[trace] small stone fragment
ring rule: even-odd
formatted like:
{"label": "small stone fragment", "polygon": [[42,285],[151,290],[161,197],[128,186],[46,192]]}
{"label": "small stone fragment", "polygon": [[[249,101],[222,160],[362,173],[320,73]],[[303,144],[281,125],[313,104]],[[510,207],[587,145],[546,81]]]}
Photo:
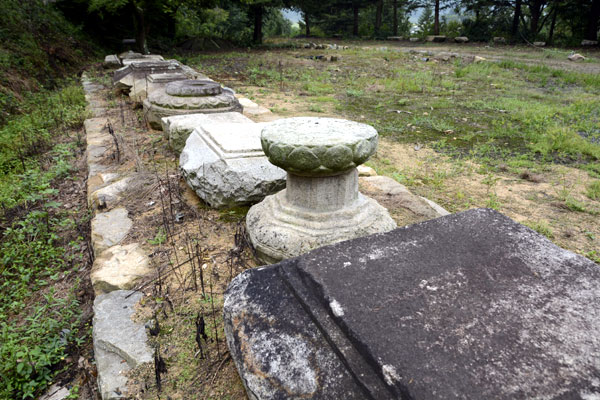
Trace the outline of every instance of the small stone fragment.
{"label": "small stone fragment", "polygon": [[568,58],[571,61],[582,61],[586,59],[585,57],[580,54],[576,53],[569,55]]}

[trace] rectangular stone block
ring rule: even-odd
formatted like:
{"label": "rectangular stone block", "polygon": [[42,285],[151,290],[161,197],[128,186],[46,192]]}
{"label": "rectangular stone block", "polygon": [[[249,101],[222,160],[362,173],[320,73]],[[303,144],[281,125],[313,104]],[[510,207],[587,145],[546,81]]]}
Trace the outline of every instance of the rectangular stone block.
{"label": "rectangular stone block", "polygon": [[542,236],[492,209],[474,209],[388,232],[328,246],[266,268],[247,270],[232,281],[225,295],[224,314],[225,330],[231,354],[251,398],[374,399],[594,399],[600,391],[600,267],[590,260],[558,247]]}

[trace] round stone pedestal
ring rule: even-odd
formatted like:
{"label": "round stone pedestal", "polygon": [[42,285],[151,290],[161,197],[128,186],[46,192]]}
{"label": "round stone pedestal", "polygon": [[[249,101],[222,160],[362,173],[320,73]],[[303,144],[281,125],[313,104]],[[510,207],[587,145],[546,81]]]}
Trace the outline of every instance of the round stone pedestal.
{"label": "round stone pedestal", "polygon": [[242,107],[239,102],[230,89],[223,89],[219,84],[209,80],[183,80],[169,83],[163,90],[157,90],[150,94],[143,104],[145,114],[150,126],[155,129],[162,129],[161,118],[176,115],[181,115],[199,113],[217,113],[234,111],[242,112]]}
{"label": "round stone pedestal", "polygon": [[287,171],[287,188],[250,208],[246,219],[249,236],[262,262],[274,263],[286,258],[297,256],[319,247],[354,238],[387,231],[397,227],[388,212],[374,200],[360,194],[358,190],[358,173],[355,167],[368,159],[377,148],[377,132],[371,126],[339,119],[302,117],[275,121],[263,129],[261,137],[262,147],[270,162]]}

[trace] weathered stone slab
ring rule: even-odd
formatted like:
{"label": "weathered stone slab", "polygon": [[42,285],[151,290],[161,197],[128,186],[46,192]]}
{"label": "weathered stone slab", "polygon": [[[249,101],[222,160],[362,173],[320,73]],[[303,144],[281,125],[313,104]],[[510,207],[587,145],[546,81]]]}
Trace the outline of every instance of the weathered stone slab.
{"label": "weathered stone slab", "polygon": [[113,76],[113,83],[116,89],[127,93],[135,83],[140,80],[145,80],[146,76],[159,73],[182,73],[183,69],[180,63],[174,60],[160,61],[143,61],[135,60],[127,65],[114,71]]}
{"label": "weathered stone slab", "polygon": [[599,42],[596,40],[587,40],[583,39],[581,43],[581,46],[597,46]]}
{"label": "weathered stone slab", "polygon": [[98,255],[108,248],[121,242],[128,234],[132,226],[132,221],[128,216],[128,211],[124,208],[116,208],[107,212],[98,214],[91,220],[91,240],[94,254]]}
{"label": "weathered stone slab", "polygon": [[458,36],[460,37],[455,37],[454,40],[457,43],[465,43],[469,42],[469,38],[465,36]]}
{"label": "weathered stone slab", "polygon": [[566,58],[571,61],[582,61],[586,59],[585,57],[580,54],[576,53],[570,55]]}
{"label": "weathered stone slab", "polygon": [[153,352],[147,343],[147,337],[144,324],[134,323],[131,319],[136,306],[142,297],[143,293],[124,290],[119,290],[97,296],[94,302],[93,335],[94,350],[98,374],[98,387],[103,400],[127,398],[127,372],[141,364],[153,361]]}
{"label": "weathered stone slab", "polygon": [[89,197],[88,203],[92,209],[112,209],[121,199],[123,193],[129,188],[132,181],[132,177],[125,177],[121,179],[93,192]]}
{"label": "weathered stone slab", "polygon": [[94,261],[91,274],[92,285],[96,294],[109,292],[123,289],[127,290],[135,287],[139,280],[151,274],[152,272],[149,259],[137,243],[125,245],[115,245],[102,252]]}
{"label": "weathered stone slab", "polygon": [[118,68],[122,67],[122,64],[120,59],[115,55],[106,55],[102,66],[106,69]]}
{"label": "weathered stone slab", "polygon": [[129,50],[119,54],[118,56],[121,60],[130,59],[141,59],[143,56],[143,54],[137,52],[131,51],[133,50]]}
{"label": "weathered stone slab", "polygon": [[492,210],[476,209],[399,229],[322,248],[270,267],[247,270],[232,281],[225,295],[224,312],[225,331],[230,352],[251,399],[296,398],[329,399],[474,399],[561,398],[594,399],[600,391],[600,307],[600,268],[590,260],[555,246],[544,237]]}
{"label": "weathered stone slab", "polygon": [[223,113],[203,114],[190,114],[173,116],[162,118],[161,122],[164,135],[168,138],[170,146],[175,152],[180,153],[183,149],[187,139],[193,130],[199,128],[204,124],[217,123],[254,123],[250,119],[238,112],[227,112]]}
{"label": "weathered stone slab", "polygon": [[446,36],[440,35],[430,35],[426,37],[426,41],[431,42],[445,42],[446,40]]}
{"label": "weathered stone slab", "polygon": [[126,58],[122,59],[122,64],[125,66],[130,64],[134,62],[145,61],[164,61],[164,58],[160,55],[154,55],[148,54],[150,55],[142,55],[141,57],[137,58]]}
{"label": "weathered stone slab", "polygon": [[268,161],[261,147],[261,131],[265,123],[237,123],[203,124],[190,134],[180,157],[180,168],[187,183],[197,194],[203,200],[213,207],[220,208],[246,204],[262,200],[265,196],[275,193],[285,187],[286,172],[275,166]]}
{"label": "weathered stone slab", "polygon": [[163,73],[151,74],[141,79],[135,80],[134,83],[129,92],[129,97],[136,103],[141,104],[145,98],[147,98],[148,94],[157,89],[171,82],[179,80],[184,80],[189,78],[184,72],[176,72],[174,73]]}
{"label": "weathered stone slab", "polygon": [[88,164],[88,168],[87,193],[93,193],[97,190],[105,186],[119,178],[120,175],[116,173],[106,172],[108,167],[98,164],[90,163],[92,164]]}
{"label": "weathered stone slab", "polygon": [[165,87],[151,93],[143,103],[144,112],[147,120],[150,126],[155,129],[162,129],[161,119],[169,116],[202,113],[242,112],[242,107],[231,89],[221,87],[221,85],[210,80],[185,80],[168,83]]}
{"label": "weathered stone slab", "polygon": [[403,208],[408,210],[418,216],[430,219],[449,214],[445,211],[441,214],[439,209],[433,207],[424,199],[411,193],[406,187],[393,179],[385,176],[362,177],[359,182],[359,187],[362,192],[376,200],[389,210],[393,210],[397,208]]}
{"label": "weathered stone slab", "polygon": [[270,114],[271,112],[270,110],[262,106],[261,106],[247,98],[243,97],[238,97],[238,102],[242,105],[244,114],[250,116],[259,116],[265,114]]}

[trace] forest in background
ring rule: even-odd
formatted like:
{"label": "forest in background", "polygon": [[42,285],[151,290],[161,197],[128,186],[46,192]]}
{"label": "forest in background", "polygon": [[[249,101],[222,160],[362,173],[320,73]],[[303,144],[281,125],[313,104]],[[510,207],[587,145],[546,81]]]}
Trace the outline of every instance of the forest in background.
{"label": "forest in background", "polygon": [[[467,36],[474,41],[489,41],[495,36],[503,36],[515,44],[540,40],[556,45],[579,45],[583,39],[597,40],[600,15],[600,0],[321,0],[133,0],[59,0],[54,4],[69,19],[105,44],[118,45],[123,37],[135,37],[140,51],[147,51],[150,47],[159,49],[196,39],[222,39],[241,45],[260,43],[265,36],[326,36],[371,38],[378,39],[390,36],[423,36],[431,34],[444,34],[450,36]],[[302,17],[299,26],[294,26],[281,15],[282,7],[298,11]],[[419,21],[415,24],[409,22],[409,16],[420,9]]]}

